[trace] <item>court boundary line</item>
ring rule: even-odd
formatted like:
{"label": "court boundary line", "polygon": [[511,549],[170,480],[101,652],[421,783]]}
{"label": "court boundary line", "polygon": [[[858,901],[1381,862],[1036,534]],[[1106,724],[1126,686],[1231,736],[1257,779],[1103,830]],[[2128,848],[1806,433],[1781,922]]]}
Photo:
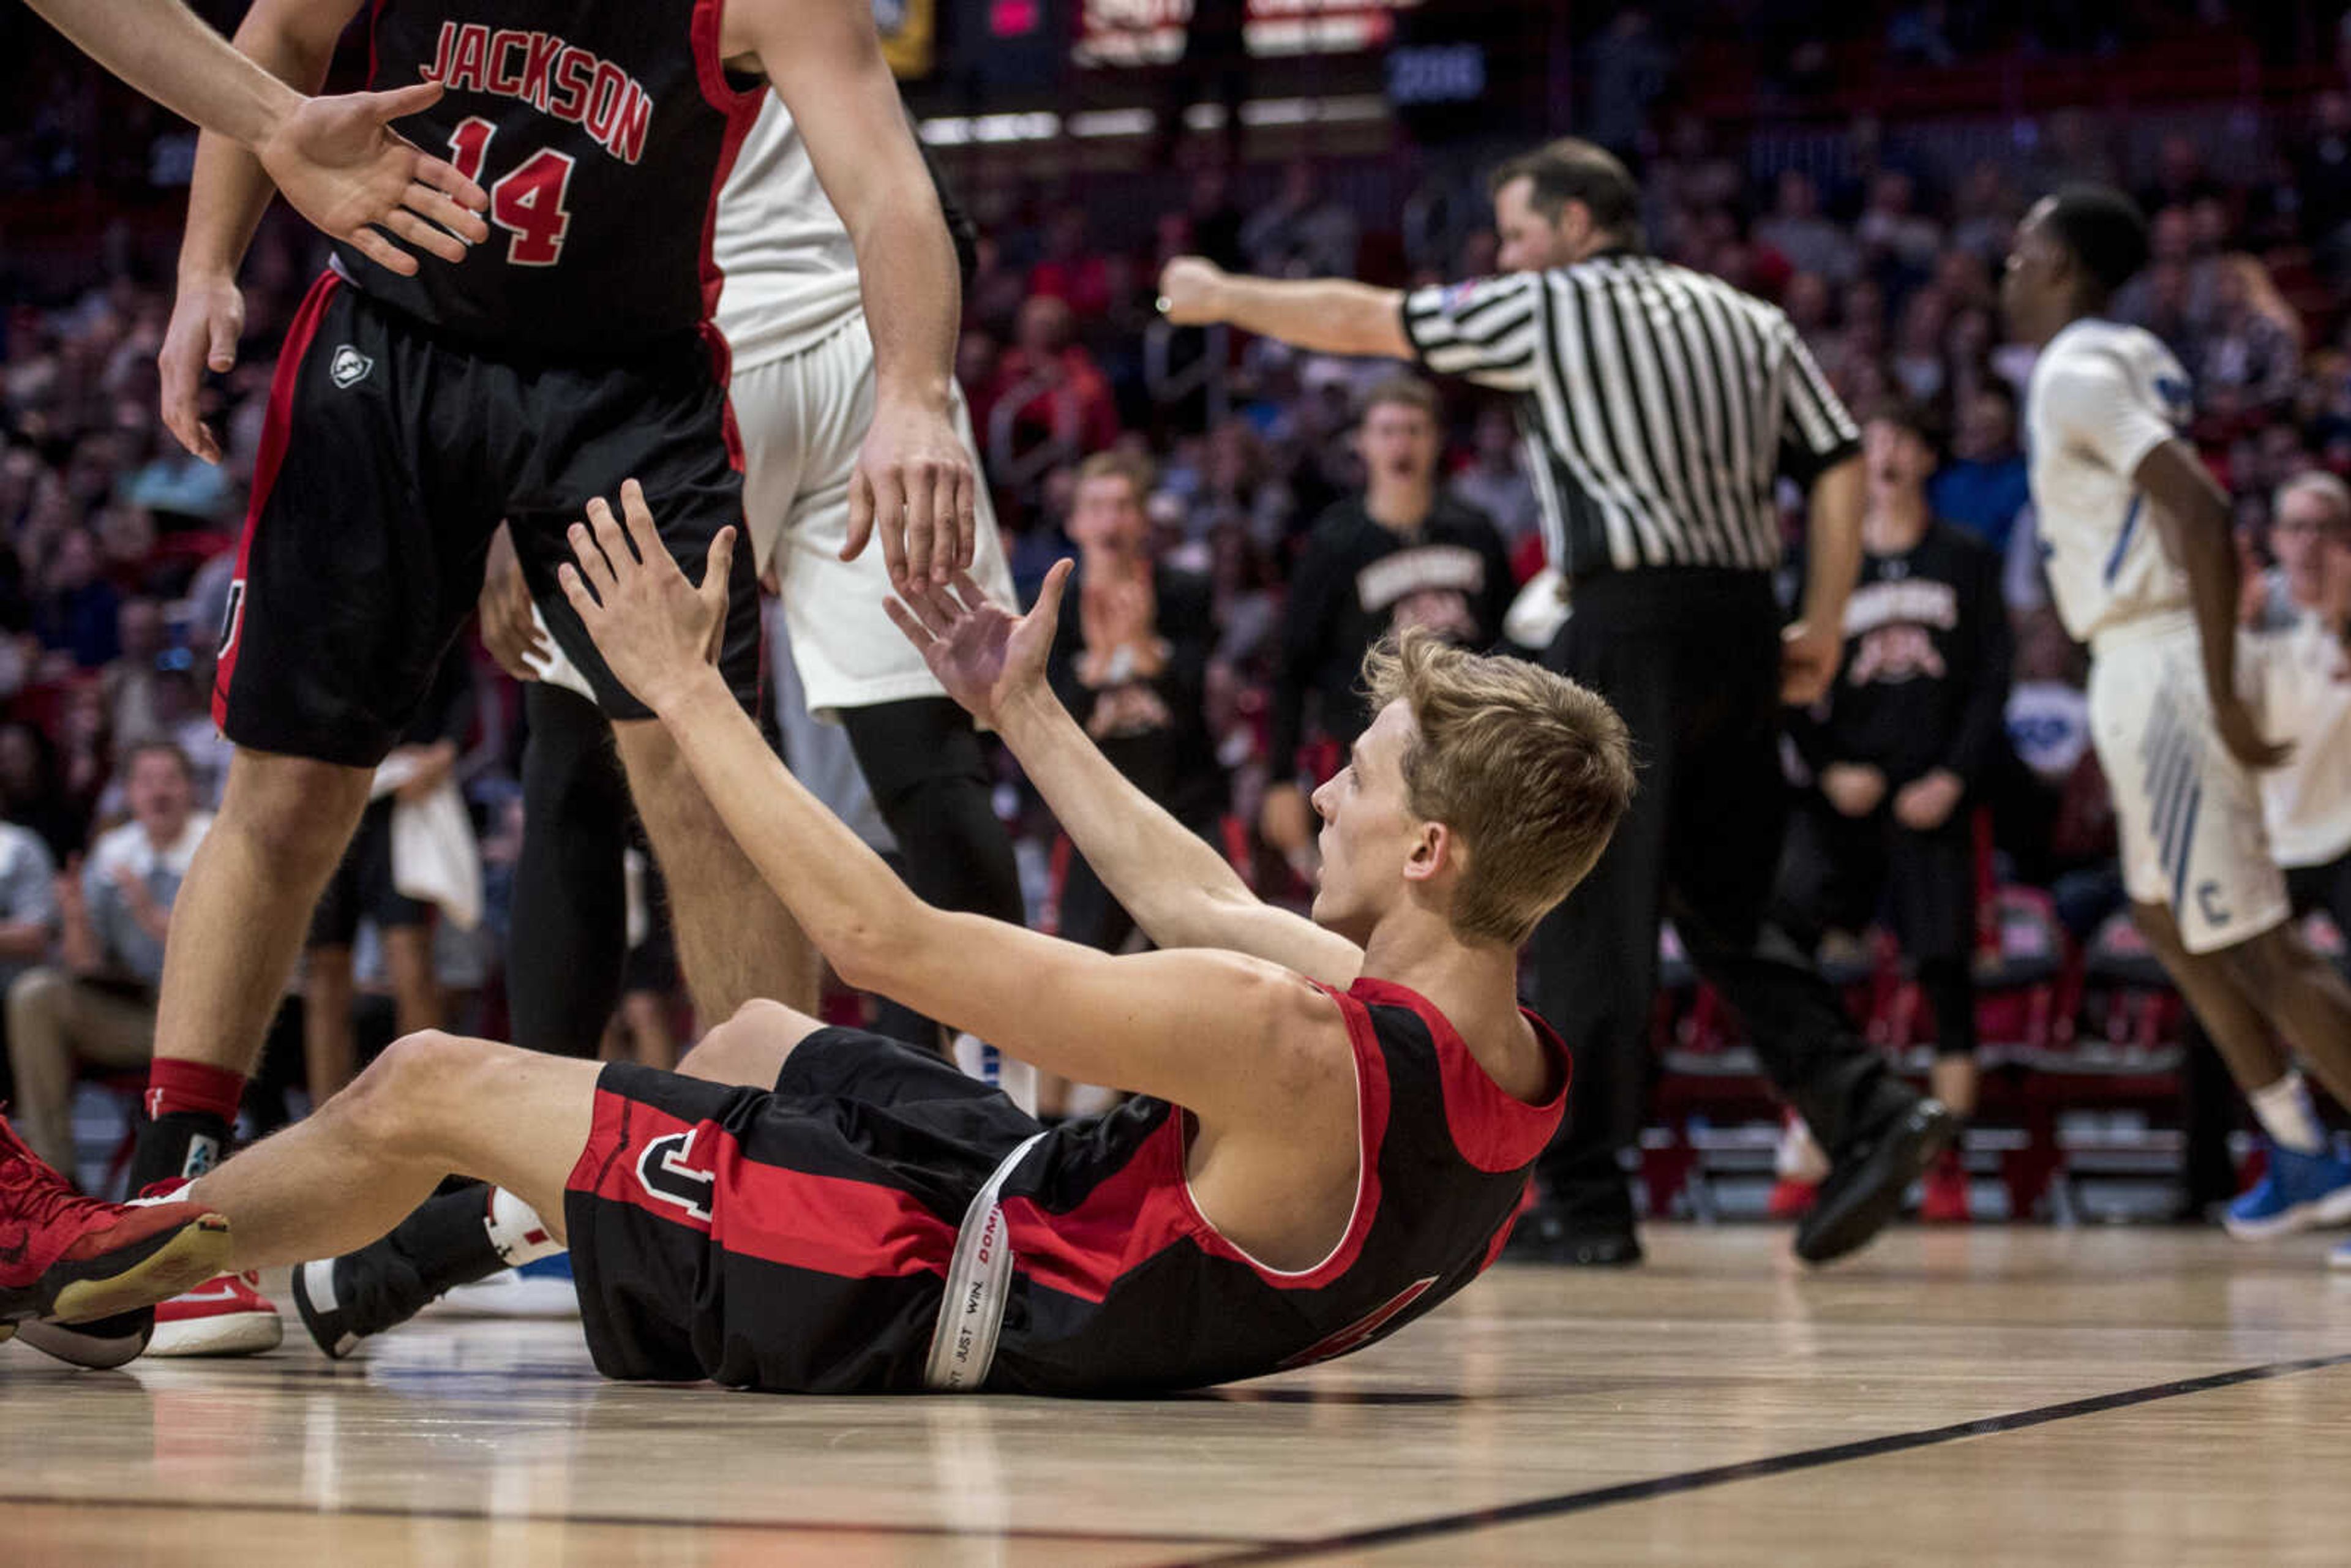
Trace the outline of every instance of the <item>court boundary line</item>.
{"label": "court boundary line", "polygon": [[1186,1559],[1168,1568],[1245,1568],[1477,1531],[1531,1520],[1554,1517],[1926,1448],[1970,1437],[1993,1436],[2085,1416],[2351,1364],[2351,1352],[2266,1364],[2158,1384],[1930,1428],[1896,1433],[1638,1480],[1291,1542],[1270,1542],[1236,1552]]}
{"label": "court boundary line", "polygon": [[0,1507],[37,1507],[212,1513],[251,1512],[330,1520],[358,1518],[500,1525],[530,1524],[695,1531],[738,1530],[783,1534],[797,1533],[1008,1541],[1146,1547],[1155,1544],[1254,1549],[1275,1543],[1263,1533],[1220,1535],[1187,1531],[1129,1531],[1008,1526],[995,1531],[960,1525],[849,1521],[705,1519],[545,1511],[503,1512],[484,1509],[411,1508],[382,1504],[325,1505],[280,1500],[220,1500],[163,1497],[85,1497],[0,1492]]}

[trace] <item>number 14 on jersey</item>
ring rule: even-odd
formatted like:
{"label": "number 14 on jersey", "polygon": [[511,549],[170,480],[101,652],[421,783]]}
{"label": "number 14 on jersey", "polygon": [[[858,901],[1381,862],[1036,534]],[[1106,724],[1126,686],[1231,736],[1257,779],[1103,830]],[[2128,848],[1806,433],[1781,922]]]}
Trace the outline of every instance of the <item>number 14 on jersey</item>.
{"label": "number 14 on jersey", "polygon": [[[507,261],[517,266],[550,267],[558,263],[571,216],[564,203],[576,161],[569,154],[543,148],[488,186],[489,217],[510,235]],[[452,162],[465,178],[478,182],[496,123],[477,115],[462,121],[451,134]]]}

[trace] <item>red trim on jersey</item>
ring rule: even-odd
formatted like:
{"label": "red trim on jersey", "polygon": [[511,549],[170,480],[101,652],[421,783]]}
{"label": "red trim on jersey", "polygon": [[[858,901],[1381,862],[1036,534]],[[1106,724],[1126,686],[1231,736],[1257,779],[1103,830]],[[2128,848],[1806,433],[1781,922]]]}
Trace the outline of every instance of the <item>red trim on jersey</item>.
{"label": "red trim on jersey", "polygon": [[388,0],[372,0],[370,9],[368,28],[369,56],[366,87],[369,91],[376,89],[379,71],[378,26]]}
{"label": "red trim on jersey", "polygon": [[1540,1105],[1520,1100],[1496,1082],[1472,1053],[1448,1019],[1426,997],[1393,982],[1363,977],[1347,992],[1362,1003],[1405,1007],[1418,1016],[1428,1029],[1437,1054],[1448,1129],[1458,1152],[1474,1167],[1493,1175],[1528,1167],[1549,1143],[1562,1122],[1573,1058],[1556,1034],[1531,1010],[1520,1009],[1545,1051],[1558,1059],[1559,1091]]}
{"label": "red trim on jersey", "polygon": [[305,296],[283,341],[274,371],[256,463],[247,517],[241,538],[231,600],[230,623],[217,658],[212,708],[216,725],[226,727],[228,695],[243,640],[244,622],[252,610],[246,590],[251,546],[261,517],[276,483],[287,450],[297,379],[326,308],[341,279],[330,267],[320,274]]}
{"label": "red trim on jersey", "polygon": [[1245,1264],[1277,1289],[1318,1289],[1341,1277],[1356,1262],[1377,1213],[1381,1193],[1379,1164],[1391,1103],[1385,1061],[1364,1008],[1336,992],[1329,992],[1346,1024],[1357,1071],[1359,1169],[1356,1197],[1348,1227],[1329,1255],[1308,1270],[1283,1271],[1266,1265],[1227,1239],[1197,1207],[1186,1181],[1189,1113],[1178,1107],[1146,1138],[1124,1167],[1094,1188],[1076,1208],[1062,1214],[1050,1213],[1027,1197],[1008,1198],[1002,1205],[1019,1268],[1039,1284],[1095,1302],[1103,1301],[1119,1280],[1172,1245],[1187,1240],[1209,1255]]}
{"label": "red trim on jersey", "polygon": [[[820,1175],[747,1159],[734,1134],[714,1122],[688,1123],[645,1103],[599,1088],[590,1136],[567,1184],[567,1189],[636,1207],[666,1220],[703,1232],[728,1252],[852,1280],[947,1271],[956,1230],[906,1193],[877,1184]],[[650,1143],[680,1133],[692,1134],[692,1166],[709,1171],[715,1181],[708,1219],[649,1191],[639,1176],[638,1165]]]}
{"label": "red trim on jersey", "polygon": [[[770,89],[764,83],[747,93],[729,86],[720,48],[724,0],[696,0],[690,32],[698,84],[706,101],[726,118],[721,150],[711,178],[698,256],[704,319],[700,329],[712,357],[714,372],[722,389],[731,386],[731,350],[715,322],[724,277],[715,262],[715,238],[719,196]],[[724,414],[725,434],[732,463],[738,471],[744,466],[744,453],[730,397]]]}

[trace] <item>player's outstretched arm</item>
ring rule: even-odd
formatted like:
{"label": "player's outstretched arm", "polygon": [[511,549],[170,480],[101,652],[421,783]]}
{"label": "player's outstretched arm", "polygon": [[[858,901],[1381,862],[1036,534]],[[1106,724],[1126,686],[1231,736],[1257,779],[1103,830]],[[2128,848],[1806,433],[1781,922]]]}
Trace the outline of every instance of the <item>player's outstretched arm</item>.
{"label": "player's outstretched arm", "polygon": [[[1003,922],[937,911],[914,896],[872,850],[789,774],[729,693],[713,661],[723,622],[735,530],[722,530],[696,588],[675,567],[632,480],[618,514],[599,498],[570,535],[576,563],[561,569],[561,586],[616,675],[659,716],[731,835],[845,978],[992,1041],[1038,1067],[1081,1080],[1165,1096],[1203,1113],[1260,1125],[1302,1099],[1328,1107],[1333,1099],[1314,1090],[1352,1083],[1352,1061],[1336,1006],[1302,975],[1236,954],[1185,951],[1116,958]],[[1352,1092],[1334,1103],[1352,1112]]]}
{"label": "player's outstretched arm", "polygon": [[1152,941],[1161,948],[1218,948],[1252,955],[1343,988],[1360,973],[1364,952],[1346,939],[1255,897],[1224,858],[1121,774],[1054,696],[1045,672],[1071,562],[1055,565],[1034,610],[1019,619],[991,602],[967,575],[959,574],[951,591],[923,588],[885,604],[893,621],[918,648],[950,695],[1004,738],[1088,862]]}
{"label": "player's outstretched arm", "polygon": [[893,584],[922,577],[941,583],[975,558],[978,479],[951,415],[954,357],[961,314],[960,280],[952,238],[880,45],[868,0],[730,0],[724,13],[722,50],[753,54],[795,119],[821,185],[854,243],[875,362],[876,412],[851,481],[849,533],[842,559],[854,558],[877,528]]}
{"label": "player's outstretched arm", "polygon": [[420,248],[455,261],[465,254],[460,240],[427,228],[425,217],[475,240],[486,232],[471,214],[486,204],[484,193],[444,162],[426,157],[388,130],[390,121],[430,106],[440,89],[424,84],[397,91],[311,99],[228,44],[180,0],[31,0],[33,5],[88,54],[137,89],[201,127],[259,153],[293,206],[332,236],[383,247],[385,265],[411,273],[417,264],[367,229],[383,224]]}
{"label": "player's outstretched arm", "polygon": [[1403,297],[1398,291],[1342,279],[1270,280],[1228,273],[1202,257],[1179,256],[1164,267],[1159,287],[1161,310],[1176,325],[1228,324],[1312,351],[1352,356],[1415,357],[1403,328]]}

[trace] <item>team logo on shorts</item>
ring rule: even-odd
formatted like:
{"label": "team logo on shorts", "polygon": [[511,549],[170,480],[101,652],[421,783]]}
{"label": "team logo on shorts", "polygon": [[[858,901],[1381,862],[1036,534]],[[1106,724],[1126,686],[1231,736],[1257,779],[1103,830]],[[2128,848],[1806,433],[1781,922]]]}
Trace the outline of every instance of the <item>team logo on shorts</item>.
{"label": "team logo on shorts", "polygon": [[716,1173],[697,1167],[694,1160],[694,1145],[698,1128],[659,1137],[647,1145],[635,1167],[639,1183],[653,1198],[684,1210],[687,1218],[706,1223],[713,1218],[712,1201],[716,1186]]}
{"label": "team logo on shorts", "polygon": [[373,368],[374,361],[358,351],[352,345],[345,344],[338,347],[329,364],[330,378],[338,389],[348,389],[367,377]]}
{"label": "team logo on shorts", "polygon": [[246,580],[239,579],[232,581],[220,629],[217,659],[225,662],[237,643],[246,595]]}

